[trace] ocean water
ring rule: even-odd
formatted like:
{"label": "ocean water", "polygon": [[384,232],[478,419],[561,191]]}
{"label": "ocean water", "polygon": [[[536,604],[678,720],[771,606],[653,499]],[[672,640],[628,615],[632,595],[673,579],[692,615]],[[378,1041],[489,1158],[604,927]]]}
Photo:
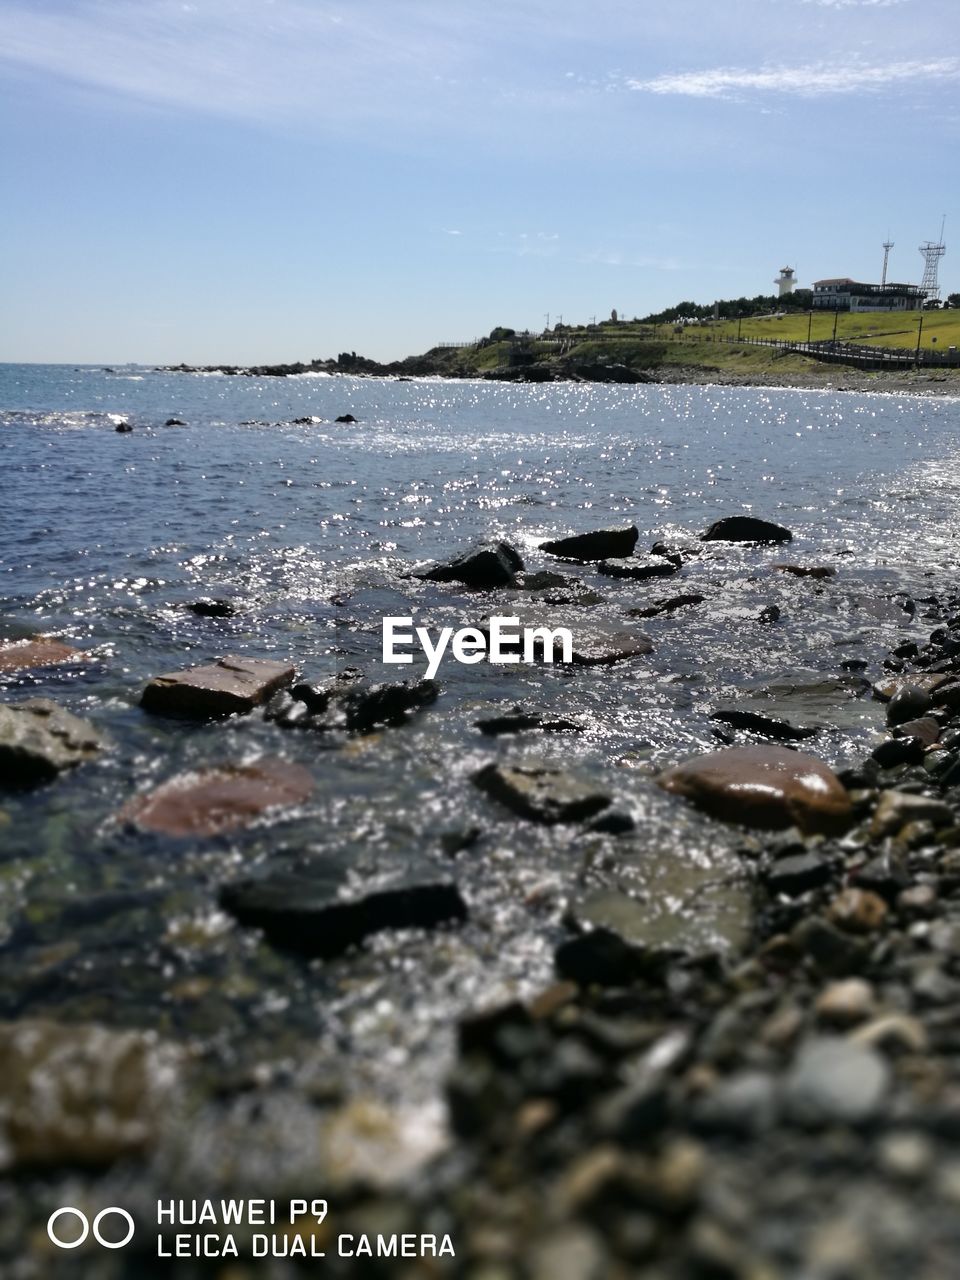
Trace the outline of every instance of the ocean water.
{"label": "ocean water", "polygon": [[[747,924],[749,892],[742,833],[704,819],[655,789],[651,777],[662,765],[717,744],[711,710],[743,701],[821,726],[808,748],[837,766],[860,758],[880,733],[879,705],[841,668],[845,659],[865,660],[867,681],[896,642],[927,639],[931,599],[956,587],[960,400],[802,390],[378,380],[315,376],[268,379],[117,369],[0,365],[0,637],[53,633],[90,655],[81,666],[0,678],[5,701],[44,694],[94,721],[111,740],[105,758],[34,792],[0,797],[0,1017],[31,1013],[146,1027],[202,1045],[217,1069],[284,1060],[300,1080],[335,1075],[348,1090],[435,1097],[457,1013],[549,983],[554,948],[583,904],[619,903],[652,942],[733,946]],[[418,624],[462,626],[515,608],[645,631],[653,654],[595,670],[443,665],[439,700],[405,727],[358,738],[283,731],[258,715],[202,726],[147,717],[137,700],[150,675],[234,653],[292,659],[307,678],[351,664],[380,680],[411,674],[378,662],[382,616],[415,614]],[[336,961],[307,963],[276,951],[218,909],[218,888],[239,876],[336,862],[359,884],[415,866],[458,881],[471,915],[460,929],[387,935]],[[315,792],[301,809],[213,841],[174,841],[134,833],[116,817],[130,797],[187,768],[277,754],[309,768]],[[515,819],[473,788],[470,776],[489,759],[547,761],[579,772],[606,788],[637,823],[634,835],[617,838]],[[661,538],[695,552],[673,579],[623,583],[543,555],[539,542],[572,532],[630,524],[640,529],[639,553]],[[532,570],[550,569],[571,579],[560,591],[478,593],[409,578],[410,571],[489,536],[511,540]],[[697,537],[717,517],[748,512],[789,526],[795,541],[780,549],[698,544]],[[520,704],[580,721],[584,733],[483,738],[474,721]],[[704,595],[703,603],[639,623],[627,611],[685,591]],[[202,596],[229,597],[238,611],[229,619],[198,618],[184,606]],[[774,568],[779,562],[835,569],[825,580],[798,579]],[[480,838],[453,858],[450,840],[475,827]],[[773,604],[781,616],[772,626],[757,620]]]}

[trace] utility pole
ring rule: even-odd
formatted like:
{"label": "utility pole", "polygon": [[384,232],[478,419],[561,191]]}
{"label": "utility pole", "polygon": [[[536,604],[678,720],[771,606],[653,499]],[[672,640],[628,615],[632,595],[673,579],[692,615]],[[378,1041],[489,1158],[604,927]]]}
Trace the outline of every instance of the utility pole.
{"label": "utility pole", "polygon": [[737,340],[739,343],[741,336],[742,313],[738,311],[738,317]]}
{"label": "utility pole", "polygon": [[808,346],[811,342],[812,336],[812,321],[813,311],[811,307],[808,318],[808,329],[807,342]]}
{"label": "utility pole", "polygon": [[921,347],[921,340],[923,324],[923,313],[921,309],[919,320],[917,342],[915,356],[915,363],[917,368],[919,368]]}
{"label": "utility pole", "polygon": [[549,331],[550,325],[550,314],[548,311],[545,315],[545,331]]}
{"label": "utility pole", "polygon": [[839,314],[839,307],[835,309],[835,316],[833,332],[833,342],[836,343],[837,337],[837,333]]}
{"label": "utility pole", "polygon": [[894,247],[894,243],[888,240],[883,243],[884,254],[882,275],[881,282],[881,289],[885,288],[887,273],[888,261],[890,249]]}

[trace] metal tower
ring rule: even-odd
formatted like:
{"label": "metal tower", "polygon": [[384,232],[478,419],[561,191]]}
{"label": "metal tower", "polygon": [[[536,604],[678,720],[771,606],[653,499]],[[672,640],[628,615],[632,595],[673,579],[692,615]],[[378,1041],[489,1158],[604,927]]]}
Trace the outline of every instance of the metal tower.
{"label": "metal tower", "polygon": [[884,255],[881,282],[881,289],[885,286],[886,282],[889,253],[895,243],[888,240],[883,243]]}
{"label": "metal tower", "polygon": [[945,246],[943,242],[943,236],[945,221],[945,214],[941,226],[939,242],[926,241],[918,248],[924,258],[925,264],[923,279],[921,285],[921,290],[927,299],[939,299],[939,292],[938,276],[939,260],[945,255]]}

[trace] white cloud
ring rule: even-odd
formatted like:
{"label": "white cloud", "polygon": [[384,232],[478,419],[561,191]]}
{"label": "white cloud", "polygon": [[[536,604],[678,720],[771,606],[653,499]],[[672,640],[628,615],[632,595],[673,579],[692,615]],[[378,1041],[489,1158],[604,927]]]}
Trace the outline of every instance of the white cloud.
{"label": "white cloud", "polygon": [[759,69],[717,68],[659,76],[648,80],[628,79],[625,84],[630,90],[660,95],[676,95],[705,98],[729,97],[752,91],[814,96],[852,93],[908,85],[920,86],[931,81],[952,81],[960,78],[960,58],[949,58],[895,62],[873,65],[856,61],[831,64],[818,63],[801,66],[765,66]]}

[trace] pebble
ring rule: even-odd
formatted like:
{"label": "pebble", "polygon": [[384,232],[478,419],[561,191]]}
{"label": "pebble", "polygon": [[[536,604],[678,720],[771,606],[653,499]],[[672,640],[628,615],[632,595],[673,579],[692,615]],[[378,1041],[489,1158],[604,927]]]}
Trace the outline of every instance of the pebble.
{"label": "pebble", "polygon": [[850,933],[865,934],[881,928],[888,914],[887,904],[881,897],[872,891],[858,888],[847,888],[834,898],[827,911],[827,918],[837,927]]}
{"label": "pebble", "polygon": [[830,983],[819,995],[814,1006],[815,1013],[821,1021],[843,1027],[854,1025],[865,1020],[875,1011],[875,996],[873,988],[869,982],[859,978],[850,978]]}
{"label": "pebble", "polygon": [[816,1126],[833,1123],[859,1125],[871,1119],[878,1113],[889,1088],[891,1072],[882,1058],[864,1044],[833,1037],[817,1037],[803,1043],[785,1080],[785,1104],[790,1115],[797,1123]]}

